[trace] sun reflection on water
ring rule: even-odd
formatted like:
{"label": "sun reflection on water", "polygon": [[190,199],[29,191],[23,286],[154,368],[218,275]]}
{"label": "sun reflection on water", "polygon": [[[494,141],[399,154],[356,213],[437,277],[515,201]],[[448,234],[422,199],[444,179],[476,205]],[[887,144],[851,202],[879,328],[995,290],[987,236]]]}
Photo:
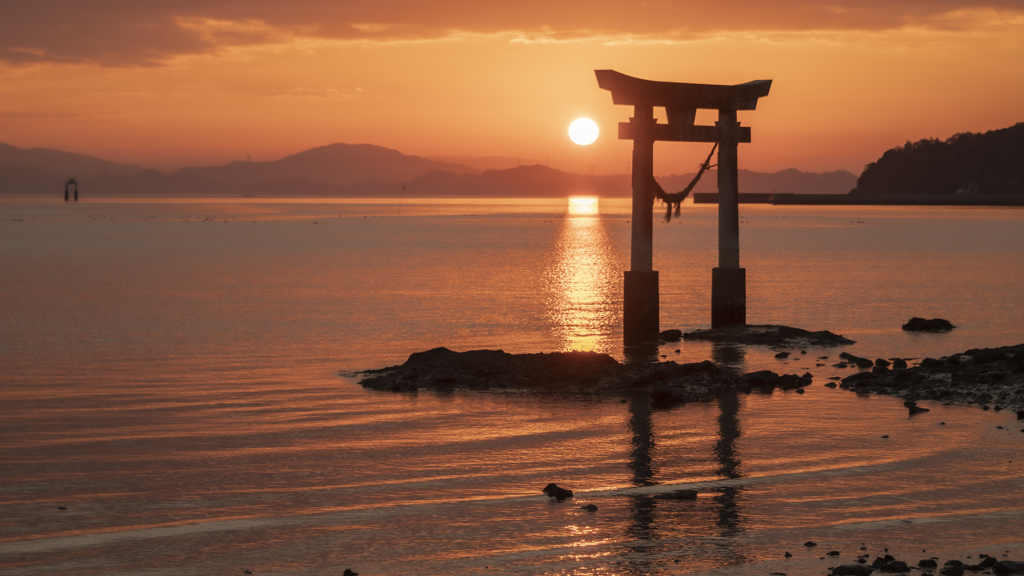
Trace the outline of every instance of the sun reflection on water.
{"label": "sun reflection on water", "polygon": [[599,199],[590,197],[574,197],[569,199],[567,212],[556,245],[554,258],[547,271],[548,315],[552,328],[559,340],[562,351],[573,350],[609,352],[612,334],[620,322],[619,289],[620,282],[612,249],[604,224],[600,217]]}
{"label": "sun reflection on water", "polygon": [[570,197],[568,205],[568,214],[571,216],[597,216],[599,213],[599,199],[592,197]]}

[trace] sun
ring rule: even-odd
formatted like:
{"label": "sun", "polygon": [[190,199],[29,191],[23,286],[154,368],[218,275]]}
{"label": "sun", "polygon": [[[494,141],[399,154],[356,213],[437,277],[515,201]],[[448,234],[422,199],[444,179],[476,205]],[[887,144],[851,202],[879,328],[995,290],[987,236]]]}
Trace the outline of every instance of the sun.
{"label": "sun", "polygon": [[588,145],[592,143],[597,139],[599,132],[598,125],[592,120],[588,118],[578,118],[571,123],[568,132],[571,140],[575,143],[581,145]]}

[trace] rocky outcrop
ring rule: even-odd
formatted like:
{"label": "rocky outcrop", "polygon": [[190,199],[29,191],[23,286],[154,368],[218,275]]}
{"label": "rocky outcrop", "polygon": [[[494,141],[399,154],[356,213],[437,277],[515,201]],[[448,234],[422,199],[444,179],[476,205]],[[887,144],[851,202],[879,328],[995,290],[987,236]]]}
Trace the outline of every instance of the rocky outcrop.
{"label": "rocky outcrop", "polygon": [[412,354],[403,365],[363,372],[361,383],[366,388],[398,392],[425,390],[448,392],[456,390],[522,390],[546,394],[579,395],[628,396],[640,394],[650,396],[653,408],[665,408],[688,402],[712,399],[724,392],[741,389],[741,383],[733,374],[708,361],[684,364],[665,362],[646,364],[622,364],[606,354],[587,352],[570,352],[530,354],[512,354],[499,350],[483,350],[455,352],[444,347]]}
{"label": "rocky outcrop", "polygon": [[839,387],[863,393],[888,394],[904,398],[912,414],[924,411],[914,403],[919,400],[932,400],[958,404],[974,404],[999,409],[1024,410],[1024,344],[997,348],[972,349],[940,359],[926,358],[917,366],[900,369],[892,369],[875,366],[871,372],[859,372],[843,379]]}
{"label": "rocky outcrop", "polygon": [[697,340],[715,342],[761,345],[779,347],[823,347],[848,345],[856,342],[827,331],[813,332],[793,327],[774,325],[743,325],[741,326],[728,326],[684,333],[683,340]]}
{"label": "rocky outcrop", "polygon": [[904,331],[923,332],[947,332],[956,327],[948,321],[940,318],[930,319],[925,319],[917,317],[913,317],[901,327]]}

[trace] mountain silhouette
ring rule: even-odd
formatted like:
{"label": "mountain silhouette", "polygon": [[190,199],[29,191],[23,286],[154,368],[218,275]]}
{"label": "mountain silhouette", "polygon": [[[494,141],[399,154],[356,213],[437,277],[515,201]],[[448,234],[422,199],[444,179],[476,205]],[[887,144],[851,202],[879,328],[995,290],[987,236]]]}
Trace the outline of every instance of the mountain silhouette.
{"label": "mountain silhouette", "polygon": [[476,173],[475,169],[464,165],[431,160],[417,156],[406,155],[396,150],[368,144],[332,144],[327,146],[310,149],[275,161],[265,162],[250,162],[236,161],[220,167],[184,168],[173,175],[191,180],[206,179],[234,187],[249,187],[257,184],[306,180],[337,186],[347,186],[360,182],[374,180],[397,183],[416,178],[429,172],[440,170],[457,174]]}
{"label": "mountain silhouette", "polygon": [[[334,144],[307,150],[275,161],[257,162],[236,161],[217,167],[187,167],[170,174],[81,155],[42,149],[25,150],[0,143],[0,194],[14,195],[59,194],[67,177],[75,176],[84,195],[235,196],[276,196],[377,197],[402,196],[563,197],[574,195],[591,195],[605,197],[627,197],[631,195],[631,177],[627,174],[600,176],[574,174],[541,165],[519,166],[511,169],[478,171],[464,164],[436,161],[369,144]],[[840,194],[850,191],[857,178],[849,172],[807,173],[792,169],[770,174],[739,170],[741,192]],[[658,177],[659,182],[669,191],[681,189],[692,179],[693,173]],[[715,171],[705,174],[696,190],[717,191]]]}

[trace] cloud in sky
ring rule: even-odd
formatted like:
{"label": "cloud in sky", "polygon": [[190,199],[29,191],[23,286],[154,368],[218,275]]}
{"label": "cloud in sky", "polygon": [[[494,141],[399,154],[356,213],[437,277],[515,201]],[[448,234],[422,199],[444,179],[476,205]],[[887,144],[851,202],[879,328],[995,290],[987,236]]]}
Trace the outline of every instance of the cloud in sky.
{"label": "cloud in sky", "polygon": [[461,33],[518,33],[527,38],[560,40],[619,35],[636,39],[683,39],[713,32],[843,30],[881,31],[913,26],[948,30],[975,26],[976,20],[965,15],[988,10],[996,16],[1024,17],[1024,9],[1019,0],[856,0],[765,2],[761,0],[722,0],[715,2],[648,0],[643,2],[563,0],[559,2],[524,0],[516,3],[474,0],[366,0],[339,2],[335,0],[246,0],[96,0],[5,0],[0,27],[0,60],[14,66],[41,63],[72,63],[108,66],[155,66],[179,56],[214,53],[230,48],[280,43],[302,38],[361,41],[383,41],[437,39]]}

